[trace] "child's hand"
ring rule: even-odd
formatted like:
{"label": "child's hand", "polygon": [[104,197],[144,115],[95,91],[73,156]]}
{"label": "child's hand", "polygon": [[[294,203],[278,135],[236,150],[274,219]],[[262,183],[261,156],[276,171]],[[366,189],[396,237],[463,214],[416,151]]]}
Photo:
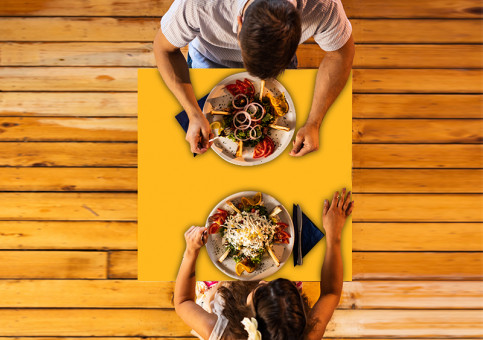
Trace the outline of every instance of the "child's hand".
{"label": "child's hand", "polygon": [[327,200],[324,201],[323,215],[323,226],[326,232],[327,236],[327,240],[333,240],[337,241],[340,240],[341,236],[342,229],[345,223],[346,218],[350,215],[353,209],[354,203],[351,199],[351,195],[350,191],[346,196],[346,190],[345,187],[342,191],[342,195],[339,195],[339,192],[335,192],[332,202],[329,207],[329,201]]}
{"label": "child's hand", "polygon": [[186,242],[186,251],[191,253],[195,253],[198,252],[201,247],[206,243],[207,239],[207,228],[205,227],[201,227],[193,226],[184,234]]}

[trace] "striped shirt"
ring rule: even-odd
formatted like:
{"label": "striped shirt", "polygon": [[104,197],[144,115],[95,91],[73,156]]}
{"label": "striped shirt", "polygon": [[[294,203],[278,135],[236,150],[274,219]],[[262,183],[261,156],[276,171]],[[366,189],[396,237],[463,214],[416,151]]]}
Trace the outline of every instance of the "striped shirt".
{"label": "striped shirt", "polygon": [[[175,0],[165,15],[161,18],[161,30],[169,42],[173,45],[180,48],[189,44],[189,53],[193,61],[192,68],[214,68],[219,67],[242,68],[243,64],[241,52],[237,39],[238,24],[237,17],[241,15],[244,7],[248,0]],[[346,43],[352,32],[351,24],[347,18],[340,0],[298,0],[298,8],[301,14],[302,34],[300,44],[312,37],[323,50],[328,51],[338,50]]]}

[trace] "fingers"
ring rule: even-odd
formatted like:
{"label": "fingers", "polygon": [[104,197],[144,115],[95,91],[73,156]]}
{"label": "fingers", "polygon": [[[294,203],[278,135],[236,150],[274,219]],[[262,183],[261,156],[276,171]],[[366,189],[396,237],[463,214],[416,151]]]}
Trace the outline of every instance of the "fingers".
{"label": "fingers", "polygon": [[342,191],[341,195],[339,199],[337,207],[342,208],[343,205],[345,200],[346,194],[346,188],[343,188]]}
{"label": "fingers", "polygon": [[290,155],[295,156],[299,153],[303,146],[303,143],[304,139],[303,134],[300,133],[300,130],[299,133],[297,133],[296,137],[293,143],[293,147],[290,153]]}
{"label": "fingers", "polygon": [[302,149],[297,153],[295,154],[291,154],[292,156],[299,157],[303,156],[307,154],[316,150],[317,149],[308,145],[304,145]]}
{"label": "fingers", "polygon": [[351,192],[349,191],[345,199],[343,206],[343,210],[346,211],[348,209],[349,205],[351,202],[352,197],[351,196]]}
{"label": "fingers", "polygon": [[352,212],[354,205],[354,201],[352,201],[349,205],[349,207],[347,211],[346,210],[346,215],[347,217],[350,216],[350,215]]}
{"label": "fingers", "polygon": [[[212,132],[213,131],[209,128],[204,127],[201,130],[201,140],[202,148],[205,149],[203,152],[207,150],[208,149],[210,144],[209,140],[211,135],[213,135]],[[207,126],[209,127],[209,125]]]}
{"label": "fingers", "polygon": [[337,190],[334,194],[331,205],[331,208],[333,208],[337,207],[339,199],[339,193]]}
{"label": "fingers", "polygon": [[323,215],[326,215],[329,209],[329,202],[328,200],[324,200],[323,213]]}

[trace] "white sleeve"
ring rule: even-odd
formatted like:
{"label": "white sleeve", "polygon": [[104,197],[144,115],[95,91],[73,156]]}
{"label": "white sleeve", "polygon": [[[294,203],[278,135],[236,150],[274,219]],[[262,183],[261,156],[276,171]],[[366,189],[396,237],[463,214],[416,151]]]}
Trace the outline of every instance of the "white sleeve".
{"label": "white sleeve", "polygon": [[199,19],[198,1],[194,0],[175,0],[161,20],[161,30],[169,42],[173,45],[180,48],[185,46],[198,36],[200,30]]}
{"label": "white sleeve", "polygon": [[323,50],[328,51],[334,51],[343,47],[350,37],[352,32],[352,27],[346,15],[340,0],[331,0],[327,10],[326,15],[314,35],[314,39]]}

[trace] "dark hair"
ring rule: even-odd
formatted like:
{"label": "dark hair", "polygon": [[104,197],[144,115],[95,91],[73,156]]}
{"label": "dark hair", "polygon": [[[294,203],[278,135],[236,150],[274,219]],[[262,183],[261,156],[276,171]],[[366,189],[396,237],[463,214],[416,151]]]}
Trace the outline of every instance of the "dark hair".
{"label": "dark hair", "polygon": [[274,78],[287,68],[294,56],[301,38],[301,21],[299,12],[289,1],[273,0],[255,0],[246,10],[241,30],[239,34],[240,43],[244,65],[249,73],[262,79],[270,78]]}
{"label": "dark hair", "polygon": [[253,304],[255,309],[258,328],[262,335],[262,339],[285,340],[302,339],[306,326],[306,315],[308,311],[308,304],[306,298],[300,294],[295,285],[290,281],[286,279],[277,279],[259,287],[255,292],[253,298]]}

